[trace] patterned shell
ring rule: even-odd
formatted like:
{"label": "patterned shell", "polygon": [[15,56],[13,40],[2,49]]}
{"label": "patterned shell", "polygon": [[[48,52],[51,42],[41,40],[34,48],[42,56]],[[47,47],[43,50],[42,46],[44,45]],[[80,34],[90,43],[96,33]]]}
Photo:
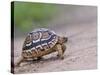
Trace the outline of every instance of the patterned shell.
{"label": "patterned shell", "polygon": [[37,29],[29,33],[25,40],[23,47],[23,50],[37,50],[35,49],[40,50],[47,50],[51,48],[57,43],[58,39],[58,38],[55,32],[51,30],[43,28],[39,28],[41,29]]}

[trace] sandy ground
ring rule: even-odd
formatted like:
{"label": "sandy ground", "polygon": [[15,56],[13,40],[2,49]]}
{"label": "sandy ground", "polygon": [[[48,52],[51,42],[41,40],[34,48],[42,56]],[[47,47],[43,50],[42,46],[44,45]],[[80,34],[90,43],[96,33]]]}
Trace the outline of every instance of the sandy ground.
{"label": "sandy ground", "polygon": [[[51,27],[51,29],[55,30],[56,33],[62,36],[67,36],[68,38],[68,42],[66,44],[67,48],[64,54],[64,60],[60,60],[58,57],[57,59],[56,54],[58,53],[54,53],[44,56],[44,58],[39,61],[38,61],[23,62],[20,67],[15,67],[14,71],[16,72],[14,73],[26,73],[43,72],[49,72],[62,71],[81,70],[92,69],[96,69],[97,67],[97,26],[96,21],[92,18],[90,17],[89,19],[91,18],[91,20],[87,22],[86,21],[82,22],[81,23],[80,19],[79,20],[80,22],[74,23],[75,22],[71,23],[70,23],[65,26],[61,25],[63,26],[60,25],[56,27]],[[17,61],[18,60],[21,53],[21,49],[24,39],[22,38],[17,38],[16,40],[15,38],[15,42],[14,51],[15,49],[14,53],[15,55],[14,57],[16,63]]]}
{"label": "sandy ground", "polygon": [[[24,63],[24,67],[23,65],[20,67],[15,68],[15,73],[20,73],[39,72],[43,72],[60,71],[75,70],[96,69],[97,65],[97,43],[96,38],[97,40],[96,33],[96,27],[95,25],[90,23],[91,27],[92,28],[90,28],[89,24],[85,26],[86,25],[81,25],[77,27],[73,27],[66,31],[71,33],[65,33],[68,34],[68,43],[66,43],[67,48],[65,53],[64,56],[65,59],[64,60],[60,60],[60,59],[56,57],[56,53],[53,53],[44,57],[43,59],[39,61],[35,61],[35,62],[33,61]],[[15,45],[16,45],[15,60],[17,60],[20,55],[20,51],[23,40],[22,39],[18,39],[15,41],[20,40],[20,42],[16,42]]]}

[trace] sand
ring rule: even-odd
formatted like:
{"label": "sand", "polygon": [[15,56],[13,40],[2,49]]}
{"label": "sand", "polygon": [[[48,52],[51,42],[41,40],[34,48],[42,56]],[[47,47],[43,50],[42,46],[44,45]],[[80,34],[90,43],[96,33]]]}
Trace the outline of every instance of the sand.
{"label": "sand", "polygon": [[[78,27],[74,26],[69,29],[66,33],[68,37],[68,42],[66,44],[67,48],[64,54],[64,60],[62,60],[56,57],[57,53],[53,53],[44,57],[44,58],[39,61],[37,61],[23,62],[25,63],[20,66],[22,67],[16,67],[15,69],[15,73],[23,73],[40,72],[48,72],[59,71],[76,70],[94,69],[98,68],[97,67],[97,41],[96,30],[96,26],[92,23],[84,25],[79,25]],[[21,46],[23,42],[23,39],[17,39],[15,43],[16,47],[15,58],[16,62],[18,60],[21,52]],[[64,31],[64,29],[59,29],[62,30]],[[59,34],[61,33],[59,32],[58,32]],[[17,41],[21,40],[20,41],[20,42]]]}

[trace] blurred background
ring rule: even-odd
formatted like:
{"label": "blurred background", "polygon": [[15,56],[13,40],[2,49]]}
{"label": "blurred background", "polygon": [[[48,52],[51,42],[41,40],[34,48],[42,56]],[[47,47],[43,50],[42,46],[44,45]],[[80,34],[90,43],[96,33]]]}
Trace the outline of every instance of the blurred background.
{"label": "blurred background", "polygon": [[24,36],[23,32],[24,33],[26,33],[35,29],[35,28],[39,28],[43,27],[48,28],[50,21],[51,21],[59,14],[60,10],[61,9],[57,6],[59,5],[49,4],[38,3],[34,3],[28,2],[30,3],[24,2],[14,2],[14,17],[15,31],[15,36],[17,37]]}
{"label": "blurred background", "polygon": [[86,6],[75,5],[71,5],[55,4],[43,3],[39,3],[23,2],[14,2],[14,21],[15,33],[15,37],[25,37],[27,34],[28,33],[36,28],[41,28],[41,27],[53,29],[56,28],[54,31],[55,31],[60,28],[62,27],[65,28],[65,26],[69,26],[69,24],[72,24],[70,23],[76,24],[80,22],[82,23],[83,22],[87,22],[96,20],[96,7]]}

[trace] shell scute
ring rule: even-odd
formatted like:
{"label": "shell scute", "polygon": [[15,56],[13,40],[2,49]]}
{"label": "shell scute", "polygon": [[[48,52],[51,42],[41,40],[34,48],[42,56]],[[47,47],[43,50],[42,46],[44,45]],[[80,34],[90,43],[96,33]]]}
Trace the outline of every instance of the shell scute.
{"label": "shell scute", "polygon": [[58,40],[57,36],[54,31],[48,30],[49,29],[40,28],[42,29],[37,29],[28,34],[28,37],[26,38],[24,43],[23,50],[34,50],[32,49],[33,47],[36,51],[36,49],[40,50],[44,50],[42,49],[47,50],[51,48],[56,44]]}

